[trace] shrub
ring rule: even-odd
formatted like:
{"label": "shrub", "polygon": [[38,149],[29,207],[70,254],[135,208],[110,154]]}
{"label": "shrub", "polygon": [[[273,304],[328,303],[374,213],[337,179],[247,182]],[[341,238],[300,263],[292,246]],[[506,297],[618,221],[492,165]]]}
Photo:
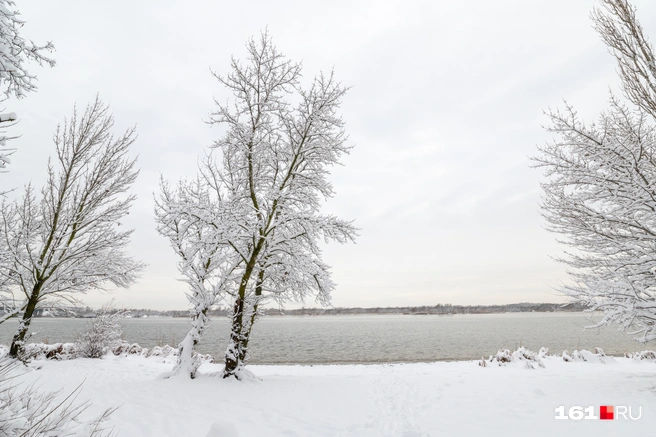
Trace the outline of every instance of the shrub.
{"label": "shrub", "polygon": [[122,335],[122,328],[119,321],[125,312],[114,309],[112,302],[104,305],[88,325],[86,330],[78,339],[76,343],[81,357],[92,358],[100,358],[107,353],[119,343]]}
{"label": "shrub", "polygon": [[77,387],[74,391],[68,394],[63,401],[57,398],[61,392],[41,392],[33,384],[22,389],[14,382],[19,375],[20,361],[5,357],[0,359],[0,436],[24,436],[28,437],[47,436],[109,437],[113,432],[103,424],[115,409],[108,409],[93,421],[85,422],[79,420],[79,416],[90,406],[89,402],[76,404],[75,400],[81,386]]}

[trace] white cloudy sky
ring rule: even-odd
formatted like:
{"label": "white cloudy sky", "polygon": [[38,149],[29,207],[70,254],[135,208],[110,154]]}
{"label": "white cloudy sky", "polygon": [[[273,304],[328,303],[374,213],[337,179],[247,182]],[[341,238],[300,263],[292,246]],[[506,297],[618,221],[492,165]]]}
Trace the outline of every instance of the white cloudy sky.
{"label": "white cloudy sky", "polygon": [[[122,306],[166,309],[185,308],[184,286],[176,281],[175,256],[155,230],[152,199],[161,173],[171,180],[194,173],[198,156],[222,131],[204,123],[216,97],[227,97],[209,71],[226,72],[231,54],[243,56],[245,41],[267,25],[278,47],[292,59],[303,60],[305,78],[334,66],[339,79],[353,87],[344,100],[343,113],[355,149],[332,174],[337,196],[328,203],[325,210],[355,220],[362,233],[356,245],[327,245],[324,258],[331,264],[338,287],[333,296],[334,306],[385,306],[448,303],[459,304],[561,301],[553,287],[566,278],[563,267],[549,257],[562,253],[553,236],[545,231],[538,211],[540,171],[527,167],[537,145],[550,138],[540,126],[546,122],[541,110],[568,100],[589,120],[606,105],[609,87],[617,90],[615,65],[591,27],[589,16],[594,1],[547,0],[451,1],[333,1],[329,2],[275,1],[114,1],[110,2],[18,0],[18,6],[26,23],[22,33],[37,42],[54,41],[56,68],[31,68],[39,77],[39,90],[20,102],[6,102],[7,110],[18,112],[21,121],[12,131],[21,135],[9,174],[2,175],[2,185],[20,187],[27,182],[42,183],[55,127],[76,103],[83,106],[98,93],[111,107],[119,130],[136,123],[140,137],[134,148],[142,170],[134,191],[140,196],[127,223],[136,229],[130,251],[149,264],[140,283],[112,294]],[[656,4],[643,0],[635,2],[647,34],[656,35]],[[96,293],[84,298],[91,305],[99,305],[110,297]]]}

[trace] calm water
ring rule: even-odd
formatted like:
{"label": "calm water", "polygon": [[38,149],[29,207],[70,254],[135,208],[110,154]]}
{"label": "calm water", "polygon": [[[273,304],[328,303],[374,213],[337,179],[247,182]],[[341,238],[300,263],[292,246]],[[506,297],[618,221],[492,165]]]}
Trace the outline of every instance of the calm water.
{"label": "calm water", "polygon": [[[627,351],[634,351],[656,347],[640,345],[629,336],[611,327],[598,330],[582,330],[591,323],[581,313],[508,313],[479,315],[422,315],[278,316],[265,317],[254,327],[250,363],[373,363],[476,359],[493,354],[500,348],[514,349],[520,345],[536,350],[545,345],[552,353],[575,349],[601,347],[607,354],[620,355]],[[163,318],[123,319],[124,339],[148,347],[167,344],[177,345],[190,327],[186,319]],[[39,318],[31,326],[36,333],[31,342],[72,342],[88,321],[83,319],[61,319]],[[229,324],[227,318],[216,318],[205,332],[198,351],[221,357],[227,345]],[[0,324],[0,344],[8,344],[17,325],[16,319]]]}

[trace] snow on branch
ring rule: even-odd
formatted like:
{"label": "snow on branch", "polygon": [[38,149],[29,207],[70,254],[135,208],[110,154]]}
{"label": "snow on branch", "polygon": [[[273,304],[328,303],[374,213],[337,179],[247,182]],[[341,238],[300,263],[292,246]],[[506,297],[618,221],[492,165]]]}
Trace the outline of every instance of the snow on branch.
{"label": "snow on branch", "polygon": [[6,96],[24,97],[27,92],[36,90],[36,76],[28,72],[27,67],[28,62],[34,62],[41,65],[55,66],[54,58],[50,57],[46,54],[54,51],[54,46],[51,41],[39,46],[19,34],[24,22],[18,18],[19,12],[15,9],[15,2],[10,0],[0,0],[0,88]]}

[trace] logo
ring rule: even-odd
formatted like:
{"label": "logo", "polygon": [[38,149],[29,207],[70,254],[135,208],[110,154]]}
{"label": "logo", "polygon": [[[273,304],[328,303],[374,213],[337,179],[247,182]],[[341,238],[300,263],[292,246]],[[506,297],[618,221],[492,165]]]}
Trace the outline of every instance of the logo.
{"label": "logo", "polygon": [[614,407],[612,406],[600,406],[600,419],[603,420],[613,420],[614,418]]}
{"label": "logo", "polygon": [[[642,410],[642,406],[613,406],[606,405],[597,407],[595,406],[571,406],[567,411],[564,406],[559,406],[555,408],[555,419],[560,420],[637,420],[641,418]],[[599,414],[596,414],[597,410]]]}

